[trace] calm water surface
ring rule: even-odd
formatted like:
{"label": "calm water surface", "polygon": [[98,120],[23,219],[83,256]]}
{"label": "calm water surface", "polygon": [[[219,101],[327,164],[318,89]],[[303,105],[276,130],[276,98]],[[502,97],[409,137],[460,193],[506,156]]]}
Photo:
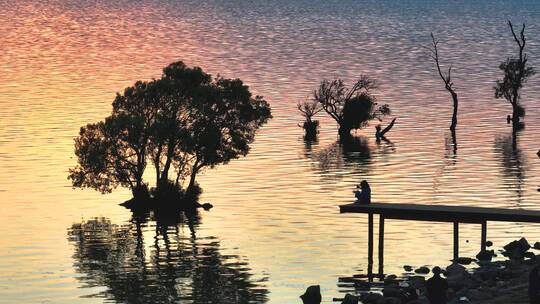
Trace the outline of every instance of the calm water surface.
{"label": "calm water surface", "polygon": [[[321,284],[325,303],[348,289],[337,286],[340,277],[366,274],[367,248],[366,216],[360,215],[339,215],[337,205],[350,202],[354,185],[364,178],[370,181],[375,202],[468,205],[540,209],[540,161],[535,154],[540,146],[540,75],[531,79],[522,95],[527,112],[526,129],[519,133],[516,152],[512,150],[511,130],[505,121],[510,106],[493,98],[492,86],[500,74],[496,66],[515,49],[504,20],[527,23],[529,63],[540,68],[540,4],[536,1],[306,1],[302,0],[238,1],[0,1],[0,198],[0,303],[159,303],[248,302],[295,303],[307,285]],[[80,126],[107,116],[115,93],[139,79],[158,77],[162,68],[177,59],[215,74],[241,78],[272,104],[274,119],[260,131],[249,156],[205,173],[199,180],[204,190],[202,200],[212,202],[215,208],[189,220],[182,216],[172,223],[157,221],[155,215],[135,216],[117,204],[131,197],[128,191],[119,189],[106,197],[90,190],[73,190],[66,178],[68,168],[74,165],[73,140]],[[317,142],[304,142],[295,103],[309,96],[321,79],[340,77],[350,81],[365,72],[380,81],[379,101],[390,104],[398,121],[387,142],[375,143],[373,125],[357,132],[358,140],[345,146],[337,141],[335,123],[321,116],[322,129]],[[402,274],[402,265],[446,265],[452,254],[451,225],[421,222],[387,221],[385,272]],[[451,112],[450,97],[441,84],[423,46],[428,44],[431,30],[441,39],[442,64],[454,66],[454,81],[461,101],[455,153],[448,130]],[[521,235],[540,242],[539,225],[490,223],[488,237],[498,248]],[[480,235],[477,225],[463,225],[460,247],[464,256],[475,256]]]}

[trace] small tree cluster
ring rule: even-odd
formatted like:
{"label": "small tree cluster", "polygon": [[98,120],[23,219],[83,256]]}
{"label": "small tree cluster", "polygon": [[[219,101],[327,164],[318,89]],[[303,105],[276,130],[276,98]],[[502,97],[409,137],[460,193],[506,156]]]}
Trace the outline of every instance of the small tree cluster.
{"label": "small tree cluster", "polygon": [[139,81],[114,98],[112,114],[103,121],[82,127],[78,138],[75,139],[75,153],[79,163],[68,172],[74,187],[89,187],[104,193],[110,192],[118,186],[129,187],[136,198],[148,197],[148,184],[142,179],[148,163],[153,165],[156,178],[155,194],[175,192],[181,195],[182,189],[196,191],[196,176],[205,168],[210,168],[247,154],[256,132],[271,116],[269,104],[260,96],[252,97],[248,87],[238,79],[213,78],[197,67],[189,69],[183,62],[177,62],[165,67],[162,78],[146,82]]}
{"label": "small tree cluster", "polygon": [[331,81],[323,80],[317,90],[313,93],[315,101],[320,104],[323,110],[339,124],[339,136],[349,136],[351,130],[365,127],[371,119],[376,119],[380,120],[391,112],[388,104],[378,105],[375,97],[371,93],[377,86],[376,81],[365,75],[362,75],[351,88],[347,88],[342,79],[338,79]]}
{"label": "small tree cluster", "polygon": [[322,108],[318,102],[314,101],[305,101],[297,103],[297,108],[303,116],[305,120],[302,126],[305,131],[306,138],[315,138],[319,124],[319,120],[313,120],[313,117],[317,114],[322,111]]}
{"label": "small tree cluster", "polygon": [[512,23],[508,20],[508,24],[515,42],[519,47],[518,57],[508,58],[500,64],[499,69],[504,72],[504,78],[501,80],[497,80],[496,84],[494,87],[496,99],[503,98],[509,102],[512,106],[512,119],[514,131],[518,128],[520,120],[525,114],[525,109],[520,103],[520,91],[527,79],[536,73],[533,67],[527,67],[527,54],[523,52],[527,41],[524,34],[525,28],[525,24],[523,24],[519,36],[515,33]]}

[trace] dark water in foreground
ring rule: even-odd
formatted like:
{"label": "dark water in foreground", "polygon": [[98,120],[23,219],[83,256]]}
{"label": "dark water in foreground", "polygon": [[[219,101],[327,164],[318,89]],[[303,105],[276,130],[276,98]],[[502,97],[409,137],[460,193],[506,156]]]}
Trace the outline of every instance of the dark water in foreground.
{"label": "dark water in foreground", "polygon": [[[529,63],[540,68],[540,3],[530,1],[235,1],[0,1],[0,194],[3,209],[0,213],[0,303],[141,303],[244,302],[295,303],[307,285],[321,284],[325,302],[343,294],[337,285],[339,277],[365,274],[367,261],[366,216],[338,214],[337,206],[351,201],[351,190],[362,178],[371,181],[373,201],[540,209],[540,161],[535,154],[540,146],[540,76],[533,77],[522,94],[527,113],[526,128],[519,135],[516,151],[512,150],[511,131],[504,121],[510,107],[493,98],[492,85],[500,74],[496,66],[515,48],[505,24],[507,18],[527,24]],[[244,79],[255,93],[265,96],[272,106],[274,119],[261,130],[249,156],[205,173],[199,180],[204,190],[202,201],[211,201],[216,208],[190,221],[185,218],[163,223],[153,217],[135,216],[117,204],[130,197],[122,188],[109,195],[71,189],[66,170],[73,165],[73,139],[81,125],[99,120],[108,114],[115,93],[139,79],[158,77],[163,66],[180,59],[216,74]],[[373,125],[357,133],[359,140],[347,145],[339,144],[333,122],[321,117],[322,129],[317,142],[304,142],[295,105],[311,93],[322,78],[342,77],[350,81],[363,72],[380,80],[379,101],[390,104],[398,121],[389,138],[391,142],[375,143]],[[385,272],[402,274],[402,265],[446,265],[452,256],[452,224],[419,222],[386,221]],[[460,106],[456,153],[448,131],[452,104],[422,46],[428,44],[431,30],[441,39],[442,63],[453,65]],[[498,247],[521,235],[540,242],[537,225],[490,223],[487,237]],[[462,225],[461,255],[472,256],[477,252],[480,234],[478,225]]]}

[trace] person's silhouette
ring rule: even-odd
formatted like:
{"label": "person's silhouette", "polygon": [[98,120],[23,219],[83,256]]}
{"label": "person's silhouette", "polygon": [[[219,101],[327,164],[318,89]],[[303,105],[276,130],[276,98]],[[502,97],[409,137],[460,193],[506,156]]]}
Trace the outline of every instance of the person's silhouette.
{"label": "person's silhouette", "polygon": [[436,266],[432,270],[434,276],[427,280],[426,285],[427,293],[427,297],[430,303],[431,304],[446,304],[447,302],[446,295],[448,287],[447,280],[440,276],[441,270],[440,268]]}
{"label": "person's silhouette", "polygon": [[370,204],[371,202],[371,190],[369,185],[367,181],[363,179],[359,186],[358,184],[356,190],[357,191],[354,191],[357,201],[355,202],[362,204]]}
{"label": "person's silhouette", "polygon": [[540,304],[540,265],[536,265],[531,271],[529,275],[529,286],[528,291],[530,302],[532,304]]}

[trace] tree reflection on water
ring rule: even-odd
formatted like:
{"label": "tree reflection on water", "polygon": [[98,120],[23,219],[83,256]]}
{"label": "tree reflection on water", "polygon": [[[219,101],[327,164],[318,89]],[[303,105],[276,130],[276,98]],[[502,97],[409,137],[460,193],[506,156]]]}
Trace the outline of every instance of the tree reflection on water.
{"label": "tree reflection on water", "polygon": [[512,135],[495,137],[494,145],[494,149],[502,164],[502,173],[504,177],[504,183],[508,189],[514,191],[516,195],[516,201],[518,205],[521,205],[523,199],[524,193],[523,185],[526,178],[525,174],[526,166],[522,150],[518,146],[518,133],[514,132]]}
{"label": "tree reflection on water", "polygon": [[[196,216],[187,217],[182,214],[175,218],[163,220],[153,214],[139,214],[133,216],[130,223],[125,225],[112,224],[108,218],[97,218],[72,225],[68,233],[68,239],[74,247],[74,268],[82,275],[79,279],[83,284],[83,288],[93,288],[106,287],[104,291],[87,296],[103,298],[121,303],[258,303],[266,302],[268,292],[264,285],[266,277],[256,281],[252,277],[247,263],[238,256],[221,254],[220,241],[213,237],[195,238],[195,229],[200,219]],[[183,231],[186,224],[191,233],[187,237]]]}
{"label": "tree reflection on water", "polygon": [[340,179],[349,174],[364,176],[368,175],[371,171],[374,157],[384,160],[386,156],[395,152],[395,146],[390,140],[377,141],[375,147],[370,147],[368,138],[364,136],[351,136],[349,137],[344,137],[332,144],[318,150],[313,150],[310,142],[306,141],[304,149],[304,156],[311,160],[316,161],[315,169],[321,173],[326,178],[332,180]]}

